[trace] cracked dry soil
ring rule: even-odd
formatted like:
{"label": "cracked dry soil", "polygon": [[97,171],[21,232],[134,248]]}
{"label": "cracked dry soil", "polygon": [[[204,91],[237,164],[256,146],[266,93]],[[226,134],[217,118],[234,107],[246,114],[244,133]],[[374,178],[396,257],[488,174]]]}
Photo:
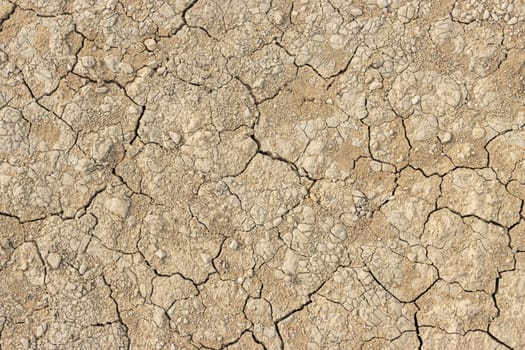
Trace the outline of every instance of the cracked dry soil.
{"label": "cracked dry soil", "polygon": [[417,0],[0,0],[0,349],[254,349],[404,349],[525,349],[525,0],[434,1]]}

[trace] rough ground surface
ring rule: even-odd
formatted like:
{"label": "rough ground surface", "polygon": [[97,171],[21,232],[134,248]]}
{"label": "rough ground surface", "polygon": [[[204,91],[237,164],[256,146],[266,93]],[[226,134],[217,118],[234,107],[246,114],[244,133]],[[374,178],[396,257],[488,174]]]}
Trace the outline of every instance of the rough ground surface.
{"label": "rough ground surface", "polygon": [[0,349],[323,349],[525,349],[525,0],[434,1],[412,0],[0,0]]}

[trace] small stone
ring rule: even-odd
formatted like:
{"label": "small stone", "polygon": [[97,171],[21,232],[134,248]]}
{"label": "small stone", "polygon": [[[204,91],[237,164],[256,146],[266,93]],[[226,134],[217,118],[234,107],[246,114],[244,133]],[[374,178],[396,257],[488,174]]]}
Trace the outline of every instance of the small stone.
{"label": "small stone", "polygon": [[383,84],[381,82],[377,81],[373,81],[369,86],[369,90],[371,91],[379,89],[383,87]]}
{"label": "small stone", "polygon": [[518,21],[517,17],[513,17],[509,19],[507,23],[507,24],[512,25],[516,24]]}
{"label": "small stone", "polygon": [[360,16],[364,13],[363,12],[361,9],[357,8],[353,8],[350,10],[350,14],[355,17]]}
{"label": "small stone", "polygon": [[10,243],[9,240],[4,238],[0,240],[0,246],[5,249],[9,248],[10,247]]}
{"label": "small stone", "polygon": [[284,23],[284,18],[285,18],[282,12],[278,11],[275,11],[273,16],[276,24],[281,25]]}
{"label": "small stone", "polygon": [[50,253],[47,257],[47,261],[49,265],[52,269],[57,269],[60,265],[61,261],[61,257],[59,254],[55,253]]}
{"label": "small stone", "polygon": [[82,276],[87,270],[87,266],[85,264],[81,264],[79,268],[79,272]]}
{"label": "small stone", "polygon": [[100,86],[95,89],[96,93],[103,94],[107,93],[109,91],[108,87],[104,86]]}
{"label": "small stone", "polygon": [[413,97],[412,96],[411,103],[414,105],[418,104],[420,101],[420,96],[417,95]]}
{"label": "small stone", "polygon": [[451,141],[452,139],[452,134],[449,132],[444,132],[438,136],[440,140],[441,143],[445,144]]}
{"label": "small stone", "polygon": [[383,8],[387,8],[391,3],[391,1],[389,0],[377,0],[377,3],[379,7],[383,9]]}
{"label": "small stone", "polygon": [[158,249],[155,253],[155,254],[159,259],[163,259],[165,258],[167,254],[166,253],[163,249]]}
{"label": "small stone", "polygon": [[42,337],[45,333],[47,329],[47,325],[45,324],[40,324],[36,329],[36,337],[38,338]]}
{"label": "small stone", "polygon": [[345,228],[342,224],[336,224],[331,228],[331,232],[334,236],[340,240],[343,240],[347,238],[347,232]]}
{"label": "small stone", "polygon": [[236,240],[232,240],[229,245],[229,248],[233,250],[237,250],[239,246],[239,244]]}
{"label": "small stone", "polygon": [[156,49],[157,45],[156,41],[153,39],[149,38],[144,41],[144,44],[147,50],[150,51],[154,51]]}
{"label": "small stone", "polygon": [[175,144],[179,145],[182,138],[182,137],[179,133],[172,131],[170,131],[169,134],[170,137]]}
{"label": "small stone", "polygon": [[257,78],[253,84],[253,88],[262,88],[264,86],[265,82],[264,78],[260,77],[258,79]]}
{"label": "small stone", "polygon": [[141,296],[145,298],[148,294],[147,292],[147,288],[145,284],[144,283],[140,283],[138,287],[138,292]]}

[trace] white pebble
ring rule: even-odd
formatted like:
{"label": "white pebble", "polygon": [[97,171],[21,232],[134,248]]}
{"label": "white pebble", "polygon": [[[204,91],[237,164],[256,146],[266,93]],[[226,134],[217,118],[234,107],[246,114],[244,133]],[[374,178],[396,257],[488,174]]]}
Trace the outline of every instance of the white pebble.
{"label": "white pebble", "polygon": [[383,84],[381,82],[377,81],[373,81],[369,86],[369,90],[371,91],[379,89],[383,87]]}
{"label": "white pebble", "polygon": [[391,0],[377,0],[377,3],[380,8],[385,8],[389,6],[391,2],[389,1]]}
{"label": "white pebble", "polygon": [[107,93],[109,90],[107,86],[100,86],[95,89],[96,93],[103,94]]}
{"label": "white pebble", "polygon": [[284,23],[284,18],[285,18],[283,14],[279,11],[275,11],[274,16],[274,20],[276,24],[281,25]]}
{"label": "white pebble", "polygon": [[232,240],[230,244],[229,243],[229,248],[233,250],[237,250],[239,246],[238,242],[236,240]]}
{"label": "white pebble", "polygon": [[61,257],[59,254],[55,253],[50,253],[47,257],[47,261],[49,265],[52,269],[57,269],[60,265],[61,261]]}
{"label": "white pebble", "polygon": [[334,236],[340,240],[343,240],[347,238],[347,233],[345,227],[341,224],[336,224],[331,228],[331,232]]}
{"label": "white pebble", "polygon": [[351,8],[350,13],[351,15],[355,17],[360,16],[364,13],[363,12],[361,9],[357,8]]}
{"label": "white pebble", "polygon": [[36,329],[36,337],[38,338],[42,336],[43,336],[47,329],[47,325],[45,324],[40,324]]}
{"label": "white pebble", "polygon": [[154,51],[156,48],[156,41],[153,39],[149,38],[144,41],[144,44],[148,51]]}
{"label": "white pebble", "polygon": [[170,131],[169,133],[170,137],[175,144],[179,145],[182,138],[182,136],[178,133],[174,131]]}
{"label": "white pebble", "polygon": [[158,249],[155,253],[156,256],[160,259],[164,259],[166,256],[166,252],[162,249]]}
{"label": "white pebble", "polygon": [[445,144],[451,141],[452,137],[452,134],[449,132],[445,132],[440,135],[439,136],[440,141],[444,144]]}

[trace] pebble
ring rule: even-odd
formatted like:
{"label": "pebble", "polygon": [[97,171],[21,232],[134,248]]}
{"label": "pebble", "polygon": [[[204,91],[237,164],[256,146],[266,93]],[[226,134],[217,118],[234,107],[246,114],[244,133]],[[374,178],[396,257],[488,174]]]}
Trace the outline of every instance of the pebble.
{"label": "pebble", "polygon": [[40,324],[36,329],[36,337],[39,338],[43,336],[47,329],[47,325],[45,324]]}
{"label": "pebble", "polygon": [[169,132],[170,137],[175,144],[179,145],[182,138],[182,137],[179,133],[172,131]]}
{"label": "pebble", "polygon": [[239,246],[239,244],[236,240],[232,240],[229,245],[229,248],[233,250],[237,250]]}
{"label": "pebble", "polygon": [[336,224],[331,228],[331,232],[334,236],[340,240],[343,240],[347,238],[347,233],[345,227],[341,224]]}
{"label": "pebble", "polygon": [[149,38],[144,41],[144,44],[147,50],[150,51],[154,51],[156,49],[157,45],[156,41],[153,39]]}
{"label": "pebble", "polygon": [[159,259],[163,259],[165,258],[167,254],[166,253],[163,249],[158,249],[155,253],[155,254]]}
{"label": "pebble", "polygon": [[389,0],[377,0],[377,3],[380,8],[387,8],[391,3],[391,1]]}
{"label": "pebble", "polygon": [[274,20],[276,24],[281,25],[284,23],[284,18],[285,18],[281,11],[275,11],[274,14]]}
{"label": "pebble", "polygon": [[108,87],[104,86],[100,86],[95,89],[96,93],[103,94],[107,93],[109,91]]}
{"label": "pebble", "polygon": [[47,257],[47,261],[49,265],[52,269],[57,269],[60,265],[61,261],[61,257],[59,254],[55,253],[50,253]]}
{"label": "pebble", "polygon": [[0,246],[5,249],[9,248],[10,247],[10,243],[9,240],[4,238],[0,240]]}
{"label": "pebble", "polygon": [[138,289],[139,294],[144,298],[148,295],[147,290],[147,288],[145,284],[144,283],[140,283]]}
{"label": "pebble", "polygon": [[452,134],[449,132],[443,132],[439,137],[441,143],[445,144],[451,141],[452,139]]}
{"label": "pebble", "polygon": [[373,81],[369,86],[369,90],[371,91],[379,89],[383,87],[383,84],[381,82],[377,81]]}
{"label": "pebble", "polygon": [[357,8],[351,8],[350,13],[351,15],[355,17],[360,16],[364,13],[363,12],[361,9]]}

